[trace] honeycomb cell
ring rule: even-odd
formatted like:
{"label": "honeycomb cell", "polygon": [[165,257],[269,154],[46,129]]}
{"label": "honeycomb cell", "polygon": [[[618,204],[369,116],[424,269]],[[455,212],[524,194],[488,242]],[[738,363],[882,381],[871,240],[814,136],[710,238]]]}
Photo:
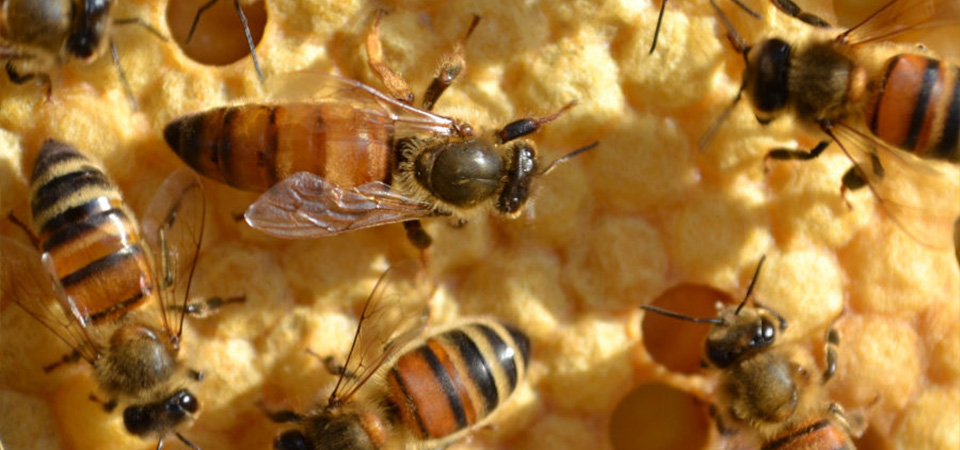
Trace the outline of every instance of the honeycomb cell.
{"label": "honeycomb cell", "polygon": [[648,383],[638,387],[621,400],[614,410],[610,419],[609,436],[614,450],[689,450],[705,448],[709,435],[707,431],[710,422],[703,403],[686,392],[661,383]]}
{"label": "honeycomb cell", "polygon": [[[209,0],[172,0],[168,3],[167,14],[167,23],[174,40],[187,56],[202,64],[218,66],[227,65],[248,57],[250,52],[243,27],[234,5],[236,0],[218,0],[201,14],[192,38],[189,34],[199,9],[209,3]],[[246,18],[249,31],[255,48],[263,36],[267,20],[265,4],[264,0],[238,0]]]}
{"label": "honeycomb cell", "polygon": [[[644,346],[654,361],[662,365],[670,371],[691,374],[701,371],[700,363],[702,359],[704,341],[710,328],[710,324],[698,324],[664,316],[647,310],[644,315],[641,326]],[[707,286],[692,284],[682,284],[673,287],[657,297],[651,305],[668,311],[695,318],[709,318],[717,316],[717,303],[730,304],[734,301],[728,294]]]}

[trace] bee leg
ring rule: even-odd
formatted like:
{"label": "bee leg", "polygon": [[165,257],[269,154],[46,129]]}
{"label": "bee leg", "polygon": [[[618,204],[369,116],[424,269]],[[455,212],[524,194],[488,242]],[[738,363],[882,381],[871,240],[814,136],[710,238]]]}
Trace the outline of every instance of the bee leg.
{"label": "bee leg", "polygon": [[376,13],[371,30],[367,36],[366,44],[368,56],[368,64],[381,80],[386,87],[387,93],[399,101],[408,104],[412,104],[414,100],[414,94],[402,77],[386,65],[383,61],[383,53],[379,30],[381,17],[386,13],[381,9]]}
{"label": "bee leg", "polygon": [[205,318],[215,313],[220,308],[226,305],[236,303],[245,303],[246,297],[242,295],[241,296],[231,297],[225,299],[221,297],[212,297],[202,301],[188,304],[184,306],[180,305],[172,305],[168,309],[175,312],[183,313],[196,318]]}
{"label": "bee leg", "polygon": [[456,43],[452,52],[443,56],[437,74],[425,92],[422,103],[422,108],[428,111],[432,109],[438,99],[464,70],[466,66],[466,62],[464,54],[464,48],[465,44],[480,21],[480,16],[474,15],[471,23],[466,33],[462,39]]}
{"label": "bee leg", "polygon": [[842,178],[840,193],[841,197],[848,208],[848,209],[852,210],[853,206],[847,197],[848,192],[856,191],[867,185],[867,181],[861,169],[858,165],[854,165],[845,172]]}
{"label": "bee leg", "polygon": [[43,368],[44,373],[49,373],[63,365],[77,363],[82,357],[78,350],[73,352],[63,355],[60,360],[55,362],[48,365]]}
{"label": "bee leg", "polygon": [[116,47],[112,39],[110,39],[109,46],[113,63],[117,70],[119,78],[124,89],[125,94],[130,102],[131,106],[134,111],[138,110],[138,106],[124,69],[120,63]]}
{"label": "bee leg", "polygon": [[336,358],[332,356],[322,357],[308,348],[308,353],[318,358],[322,363],[324,367],[331,375],[340,376],[346,379],[355,379],[357,378],[356,374],[347,370],[346,367],[336,361]]}
{"label": "bee leg", "polygon": [[114,19],[112,23],[117,26],[138,25],[162,41],[167,42],[169,39],[165,36],[157,29],[141,18],[137,17],[130,18]]}
{"label": "bee leg", "polygon": [[18,72],[12,63],[12,61],[8,61],[5,67],[6,74],[12,83],[17,84],[23,84],[29,82],[35,78],[39,80],[45,89],[47,99],[49,100],[52,95],[52,83],[48,75],[44,73],[25,73],[25,74]]}
{"label": "bee leg", "polygon": [[839,332],[831,326],[827,331],[826,336],[824,361],[825,365],[821,378],[821,384],[824,384],[832,378],[836,371],[838,358],[839,336]]}
{"label": "bee leg", "polygon": [[726,425],[725,422],[716,405],[711,404],[708,411],[710,416],[714,421],[718,432],[723,436],[730,436],[736,434],[737,430]]}
{"label": "bee leg", "polygon": [[831,28],[830,24],[818,16],[804,11],[791,0],[771,0],[771,3],[783,12],[808,24],[822,28]]}
{"label": "bee leg", "polygon": [[241,22],[241,23],[251,56],[252,61],[259,80],[262,83],[265,79],[262,71],[259,62],[255,49],[255,45],[251,34],[247,19],[239,3],[239,0],[234,0],[233,2],[237,15]]}
{"label": "bee leg", "polygon": [[102,406],[105,412],[110,413],[115,409],[118,404],[116,400],[114,399],[108,401],[104,401],[95,395],[91,393],[88,397],[89,400]]}
{"label": "bee leg", "polygon": [[779,160],[808,160],[816,158],[828,147],[831,141],[820,141],[813,149],[806,151],[793,149],[779,148],[771,150],[765,157],[765,166],[766,164],[766,160],[772,159]]}
{"label": "bee leg", "polygon": [[430,247],[432,243],[432,239],[423,228],[421,221],[417,220],[411,220],[405,221],[403,223],[408,239],[417,249],[424,250]]}
{"label": "bee leg", "polygon": [[25,223],[19,220],[12,212],[8,214],[8,220],[9,220],[23,231],[31,242],[34,247],[38,249],[40,248],[39,240],[35,234],[27,227]]}
{"label": "bee leg", "polygon": [[538,131],[544,125],[556,119],[578,103],[575,100],[562,107],[554,113],[543,117],[532,117],[519,119],[506,125],[495,133],[498,143],[502,144]]}
{"label": "bee leg", "polygon": [[[179,432],[174,432],[174,435],[183,443],[192,450],[201,450],[199,447],[187,439]],[[162,445],[162,438],[158,444],[158,450],[159,450]]]}
{"label": "bee leg", "polygon": [[291,410],[269,411],[262,402],[258,401],[257,404],[258,408],[273,422],[278,423],[283,423],[300,422],[303,418],[303,416]]}

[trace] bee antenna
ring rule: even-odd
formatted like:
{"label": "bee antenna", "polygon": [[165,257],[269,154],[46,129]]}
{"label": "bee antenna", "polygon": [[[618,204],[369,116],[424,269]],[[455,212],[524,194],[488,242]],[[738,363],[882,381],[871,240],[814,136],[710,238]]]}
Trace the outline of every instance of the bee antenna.
{"label": "bee antenna", "polygon": [[735,315],[738,315],[741,310],[745,305],[751,296],[758,280],[761,269],[766,259],[766,255],[763,255],[760,260],[758,264],[746,294],[742,302],[740,303],[735,312]]}
{"label": "bee antenna", "polygon": [[648,55],[653,53],[656,47],[661,26],[664,15],[667,0],[663,0],[661,6],[658,17],[657,23],[655,28],[654,35],[651,47]]}
{"label": "bee antenna", "polygon": [[598,146],[600,141],[596,141],[588,145],[575,150],[556,160],[547,166],[544,170],[540,172],[540,176],[545,175],[552,171],[556,166],[567,161],[572,158],[577,156]]}
{"label": "bee antenna", "polygon": [[720,325],[723,324],[722,319],[714,317],[715,318],[696,318],[684,315],[649,305],[644,305],[639,308],[644,310],[654,312],[666,316],[695,323],[707,323]]}
{"label": "bee antenna", "polygon": [[[749,49],[724,12],[719,7],[714,0],[711,0],[711,4],[727,31],[726,36],[732,45],[738,53],[745,54]],[[737,0],[732,0],[738,5],[756,18],[761,18],[761,16],[748,8]]]}
{"label": "bee antenna", "polygon": [[762,19],[762,15],[756,12],[747,6],[739,0],[730,0],[738,6],[748,14],[757,19]]}
{"label": "bee antenna", "polygon": [[711,125],[698,142],[698,147],[701,152],[703,152],[709,144],[715,134],[726,121],[729,117],[740,100],[745,87],[745,82],[744,82],[733,101]]}
{"label": "bee antenna", "polygon": [[[179,432],[174,432],[175,436],[188,447],[193,450],[202,450],[198,446],[187,439]],[[158,444],[158,449],[162,448],[162,442],[163,444],[162,438]]]}

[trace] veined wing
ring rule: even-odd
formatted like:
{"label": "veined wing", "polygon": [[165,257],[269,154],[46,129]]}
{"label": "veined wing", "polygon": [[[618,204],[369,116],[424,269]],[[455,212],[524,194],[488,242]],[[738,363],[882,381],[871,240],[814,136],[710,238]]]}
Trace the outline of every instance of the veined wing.
{"label": "veined wing", "polygon": [[856,45],[879,41],[887,40],[897,35],[911,31],[932,28],[955,26],[960,25],[960,3],[955,0],[892,0],[860,23],[838,36],[838,41],[852,45]]}
{"label": "veined wing", "polygon": [[[348,78],[308,71],[300,71],[273,77],[269,80],[267,88],[272,101],[280,103],[313,101],[322,102],[341,102],[350,104],[369,113],[371,117],[380,118],[376,122],[379,127],[385,121],[390,122],[396,131],[403,134],[430,133],[438,135],[467,136],[472,135],[472,129],[467,125],[455,119],[443,116],[397,101],[376,89],[358,81]],[[362,128],[362,123],[354,125]]]}
{"label": "veined wing", "polygon": [[142,229],[153,253],[155,276],[165,329],[178,338],[182,331],[183,321],[189,299],[189,289],[201,245],[205,219],[205,202],[202,185],[196,175],[189,169],[181,168],[169,176],[155,193],[142,222]]}
{"label": "veined wing", "polygon": [[423,333],[428,319],[427,305],[432,285],[422,279],[427,275],[418,262],[408,260],[392,266],[383,273],[364,305],[353,342],[341,375],[330,397],[330,403],[342,403],[348,401],[379,369],[393,360],[395,355]]}
{"label": "veined wing", "polygon": [[0,292],[12,299],[29,314],[46,327],[88,362],[94,362],[97,358],[101,348],[87,328],[84,319],[89,313],[65,293],[56,274],[53,262],[48,254],[41,255],[35,250],[7,237],[0,237],[0,278]]}
{"label": "veined wing", "polygon": [[381,182],[372,182],[354,187],[343,187],[328,183],[321,176],[301,171],[285,179],[270,189],[248,208],[244,216],[250,226],[275,236],[286,238],[309,238],[329,236],[350,231],[436,215],[429,204],[419,202],[391,191],[389,185]]}
{"label": "veined wing", "polygon": [[853,178],[858,179],[872,191],[882,211],[896,223],[898,227],[919,243],[934,248],[952,248],[954,221],[960,213],[960,186],[955,165],[920,159],[853,128],[843,125],[833,128],[834,137],[840,147],[857,167],[857,174]]}

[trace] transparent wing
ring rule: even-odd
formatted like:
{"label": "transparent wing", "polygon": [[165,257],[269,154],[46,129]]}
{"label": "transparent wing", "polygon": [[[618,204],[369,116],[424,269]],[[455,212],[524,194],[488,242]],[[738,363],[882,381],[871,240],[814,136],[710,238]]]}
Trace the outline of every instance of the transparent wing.
{"label": "transparent wing", "polygon": [[373,182],[354,187],[342,187],[329,183],[315,174],[300,172],[285,179],[271,188],[246,210],[245,219],[250,226],[275,236],[285,238],[312,238],[329,236],[350,231],[436,215],[431,206],[392,192],[389,185],[379,182]]}
{"label": "transparent wing", "polygon": [[202,185],[193,171],[182,167],[169,176],[155,193],[142,220],[142,228],[154,258],[155,280],[157,286],[165,329],[179,337],[182,331],[183,320],[189,298],[189,289],[201,245],[205,218],[205,203]]}
{"label": "transparent wing", "polygon": [[10,298],[90,363],[97,359],[100,347],[87,329],[83,318],[88,316],[87,312],[66,295],[56,275],[52,260],[48,254],[39,254],[36,250],[7,237],[0,237],[0,266],[2,270],[0,274],[0,290],[6,298]]}
{"label": "transparent wing", "polygon": [[924,160],[892,147],[855,129],[845,126],[837,126],[833,131],[835,140],[857,168],[859,177],[873,193],[882,211],[889,217],[906,233],[919,243],[934,248],[949,248],[953,246],[953,224],[960,211],[960,184],[955,165]]}
{"label": "transparent wing", "polygon": [[389,123],[398,134],[432,133],[438,135],[452,135],[463,136],[472,132],[470,128],[457,120],[432,113],[398,101],[363,83],[348,78],[308,71],[301,71],[272,77],[268,80],[267,91],[271,93],[270,98],[277,103],[307,101],[345,103],[369,113],[370,124],[357,123],[351,124],[351,129],[355,127],[374,126],[382,129],[384,123]]}
{"label": "transparent wing", "polygon": [[837,40],[853,45],[885,40],[903,33],[916,30],[960,25],[960,3],[956,0],[892,0],[863,21],[840,35]]}
{"label": "transparent wing", "polygon": [[330,402],[346,402],[386,363],[392,361],[393,357],[408,344],[423,334],[429,316],[427,306],[433,285],[425,281],[426,273],[418,262],[408,260],[394,265],[382,274],[364,305],[350,352],[344,365],[344,370],[330,397]]}

